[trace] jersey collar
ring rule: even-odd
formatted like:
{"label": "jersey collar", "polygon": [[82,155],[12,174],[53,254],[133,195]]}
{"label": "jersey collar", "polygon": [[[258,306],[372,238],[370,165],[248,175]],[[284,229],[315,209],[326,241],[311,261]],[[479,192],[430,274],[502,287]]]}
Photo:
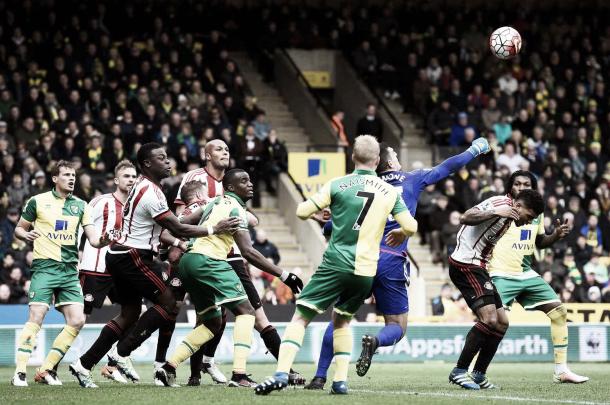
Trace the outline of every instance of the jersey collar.
{"label": "jersey collar", "polygon": [[[54,186],[51,190],[52,195],[56,198],[60,199],[64,199],[56,190]],[[68,199],[72,199],[73,197],[72,193],[68,193],[65,199],[68,200]]]}
{"label": "jersey collar", "polygon": [[235,193],[226,191],[224,194],[225,196],[229,196],[237,200],[240,205],[245,208],[246,206],[245,202],[237,195]]}
{"label": "jersey collar", "polygon": [[355,169],[354,172],[354,174],[365,175],[372,175],[377,176],[376,172],[374,170],[360,169]]}

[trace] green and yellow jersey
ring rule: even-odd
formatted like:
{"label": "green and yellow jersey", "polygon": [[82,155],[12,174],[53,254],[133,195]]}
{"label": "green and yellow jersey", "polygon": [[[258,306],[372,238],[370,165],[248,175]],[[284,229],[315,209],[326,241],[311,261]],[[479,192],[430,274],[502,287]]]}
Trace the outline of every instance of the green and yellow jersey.
{"label": "green and yellow jersey", "polygon": [[65,199],[53,190],[30,197],[25,205],[21,217],[32,224],[34,229],[42,235],[34,241],[33,259],[35,264],[37,260],[51,260],[74,265],[78,264],[78,232],[79,226],[93,225],[90,214],[90,208],[86,202],[70,194]]}
{"label": "green and yellow jersey", "polygon": [[[213,226],[222,220],[231,217],[237,217],[242,220],[239,226],[240,230],[248,230],[248,225],[247,214],[244,203],[239,196],[230,192],[227,192],[222,196],[217,197],[206,205],[199,224],[205,226],[209,225]],[[190,241],[188,252],[201,254],[214,259],[221,260],[226,260],[227,256],[234,244],[234,239],[232,235],[228,233],[223,233],[204,237],[194,238]]]}
{"label": "green and yellow jersey", "polygon": [[393,186],[378,178],[373,170],[357,170],[352,174],[334,179],[326,183],[317,193],[297,207],[297,216],[303,219],[324,208],[330,206],[332,213],[332,234],[321,265],[341,271],[352,272],[357,275],[374,277],[376,273],[380,243],[388,217],[391,213],[406,234],[413,234],[417,229],[417,223],[407,209],[400,195]]}
{"label": "green and yellow jersey", "polygon": [[527,279],[539,276],[532,268],[532,264],[536,247],[536,236],[545,234],[543,213],[529,224],[517,227],[513,222],[505,233],[497,243],[488,266],[491,277],[503,277],[517,279]]}

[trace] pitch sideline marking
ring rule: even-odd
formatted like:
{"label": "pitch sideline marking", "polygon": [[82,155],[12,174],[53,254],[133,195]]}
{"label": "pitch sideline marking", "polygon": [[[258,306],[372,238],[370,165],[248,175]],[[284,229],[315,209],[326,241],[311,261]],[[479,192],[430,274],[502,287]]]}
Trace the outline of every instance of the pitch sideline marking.
{"label": "pitch sideline marking", "polygon": [[489,395],[473,396],[465,394],[441,393],[418,392],[414,391],[383,391],[360,389],[353,389],[349,392],[367,393],[391,395],[427,396],[434,397],[444,397],[466,399],[474,399],[487,400],[491,399],[498,400],[507,400],[519,402],[531,402],[550,403],[563,404],[586,405],[607,405],[607,402],[578,401],[576,400],[554,400],[538,398],[515,397],[511,396]]}

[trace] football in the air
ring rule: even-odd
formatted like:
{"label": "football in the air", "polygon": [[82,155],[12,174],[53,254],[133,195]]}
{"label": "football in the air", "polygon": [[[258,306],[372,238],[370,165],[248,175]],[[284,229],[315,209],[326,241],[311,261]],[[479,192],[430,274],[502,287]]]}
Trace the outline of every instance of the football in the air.
{"label": "football in the air", "polygon": [[520,51],[522,43],[521,36],[517,30],[511,27],[505,26],[497,29],[492,33],[489,39],[489,44],[491,52],[497,57],[504,60],[509,59],[517,55]]}

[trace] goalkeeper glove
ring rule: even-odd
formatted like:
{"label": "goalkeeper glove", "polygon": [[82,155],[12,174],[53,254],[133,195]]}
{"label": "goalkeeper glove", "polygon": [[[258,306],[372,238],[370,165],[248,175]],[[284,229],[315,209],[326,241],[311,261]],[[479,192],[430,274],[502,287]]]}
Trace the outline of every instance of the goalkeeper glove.
{"label": "goalkeeper glove", "polygon": [[491,148],[488,141],[484,138],[479,138],[475,140],[474,140],[471,145],[467,150],[475,157],[476,157],[481,154],[485,154],[492,150],[491,149]]}

